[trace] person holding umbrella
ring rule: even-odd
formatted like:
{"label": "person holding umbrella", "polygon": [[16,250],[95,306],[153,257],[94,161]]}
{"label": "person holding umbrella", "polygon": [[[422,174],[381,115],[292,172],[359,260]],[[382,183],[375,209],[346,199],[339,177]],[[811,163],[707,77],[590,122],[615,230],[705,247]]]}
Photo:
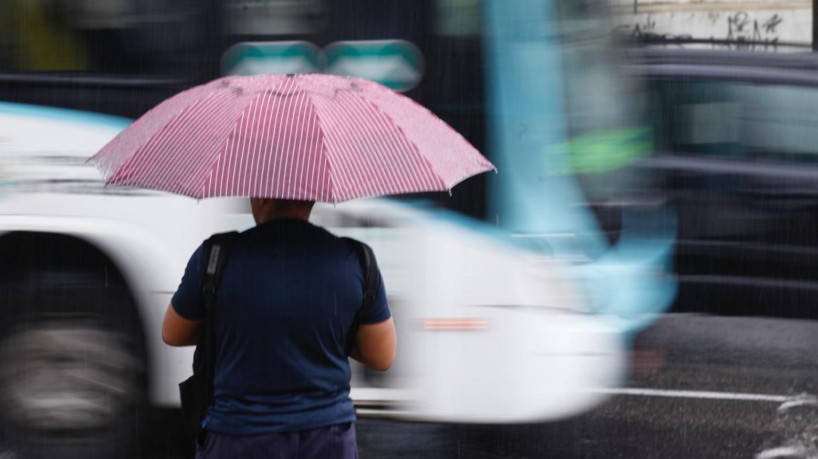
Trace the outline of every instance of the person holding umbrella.
{"label": "person holding umbrella", "polygon": [[[377,289],[368,289],[368,265],[361,262],[360,243],[336,236],[308,222],[315,201],[335,203],[360,197],[447,190],[467,177],[494,168],[465,139],[419,104],[376,83],[354,78],[309,74],[222,78],[177,94],[145,114],[91,158],[104,175],[108,184],[156,189],[201,198],[233,196],[249,198],[256,226],[232,237],[216,294],[212,325],[215,356],[212,403],[202,424],[205,435],[197,444],[196,457],[289,458],[357,458],[354,406],[349,396],[350,382],[349,356],[376,370],[388,370],[395,358],[396,336],[383,282],[373,260]],[[203,273],[211,271],[205,243],[194,252],[164,318],[163,338],[168,345],[197,345],[207,313]]]}
{"label": "person holding umbrella", "polygon": [[[205,421],[207,432],[200,457],[305,457],[356,458],[355,413],[349,394],[349,355],[375,370],[387,370],[392,364],[395,353],[395,332],[382,281],[374,304],[359,318],[353,345],[347,347],[348,334],[352,332],[363,294],[362,285],[364,275],[356,250],[343,240],[307,222],[313,202],[266,199],[252,199],[251,206],[257,226],[240,234],[231,242],[230,255],[220,286],[221,303],[215,318],[218,348],[215,381],[215,401]],[[163,327],[163,338],[171,346],[195,345],[205,313],[201,296],[201,281],[205,257],[201,246],[189,262],[182,281],[167,310]]]}

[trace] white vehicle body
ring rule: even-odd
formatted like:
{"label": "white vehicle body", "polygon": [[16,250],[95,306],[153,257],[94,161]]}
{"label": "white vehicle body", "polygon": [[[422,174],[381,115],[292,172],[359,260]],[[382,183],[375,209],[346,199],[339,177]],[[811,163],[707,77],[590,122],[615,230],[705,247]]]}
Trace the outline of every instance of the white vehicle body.
{"label": "white vehicle body", "polygon": [[[622,334],[597,315],[587,312],[587,301],[570,264],[522,249],[439,212],[383,199],[372,199],[336,205],[317,205],[312,221],[338,234],[354,236],[372,245],[378,257],[398,331],[398,355],[394,369],[380,375],[368,374],[355,364],[352,394],[361,415],[455,422],[516,422],[551,420],[578,414],[602,401],[601,389],[620,384],[625,375],[627,351]],[[148,191],[105,188],[96,170],[84,161],[128,123],[124,120],[59,110],[0,104],[0,239],[16,232],[66,235],[84,241],[106,256],[117,268],[127,284],[140,319],[147,358],[147,396],[152,406],[179,406],[178,383],[190,376],[193,348],[172,348],[161,342],[162,317],[193,249],[212,233],[250,227],[247,202],[235,199],[197,200]]]}

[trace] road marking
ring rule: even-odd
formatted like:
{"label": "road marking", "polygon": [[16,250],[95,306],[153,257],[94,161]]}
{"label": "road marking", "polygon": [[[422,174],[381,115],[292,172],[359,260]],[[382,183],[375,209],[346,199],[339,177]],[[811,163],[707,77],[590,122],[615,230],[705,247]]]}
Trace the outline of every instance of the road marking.
{"label": "road marking", "polygon": [[818,398],[811,396],[802,396],[797,398],[789,400],[781,405],[778,409],[779,413],[780,412],[786,411],[792,408],[803,406],[818,406]]}
{"label": "road marking", "polygon": [[778,458],[787,459],[802,457],[806,458],[809,451],[805,448],[801,446],[785,446],[783,447],[778,447],[769,449],[757,454],[754,459],[774,459]]}
{"label": "road marking", "polygon": [[643,396],[680,398],[727,400],[771,402],[782,403],[797,400],[801,400],[801,397],[780,395],[757,394],[747,393],[716,392],[706,391],[691,391],[637,388],[612,388],[608,389],[596,389],[592,392],[616,395]]}

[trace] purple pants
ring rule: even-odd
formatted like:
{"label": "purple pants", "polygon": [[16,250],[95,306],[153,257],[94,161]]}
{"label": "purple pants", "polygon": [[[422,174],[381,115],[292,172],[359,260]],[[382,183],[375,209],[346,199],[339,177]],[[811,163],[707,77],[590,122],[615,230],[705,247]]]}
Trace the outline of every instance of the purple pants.
{"label": "purple pants", "polygon": [[234,458],[245,459],[358,459],[355,425],[350,422],[314,429],[292,432],[287,432],[245,436],[227,435],[206,431],[203,444],[197,445],[196,459],[230,459]]}

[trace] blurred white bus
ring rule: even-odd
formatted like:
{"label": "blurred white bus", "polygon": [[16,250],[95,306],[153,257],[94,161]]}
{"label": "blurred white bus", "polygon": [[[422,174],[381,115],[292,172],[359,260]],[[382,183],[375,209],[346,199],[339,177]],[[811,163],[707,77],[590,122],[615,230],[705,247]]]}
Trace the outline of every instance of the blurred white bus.
{"label": "blurred white bus", "polygon": [[[86,159],[128,123],[123,119],[47,108],[0,103],[0,154],[3,179],[0,198],[0,250],[3,256],[2,273],[3,329],[0,340],[0,412],[5,422],[28,433],[23,438],[40,441],[49,434],[85,436],[105,433],[134,414],[141,403],[169,407],[178,406],[177,384],[191,374],[191,350],[167,347],[161,340],[161,320],[190,254],[201,241],[215,232],[249,227],[252,222],[245,200],[224,199],[200,201],[142,190],[106,188]],[[398,329],[399,355],[394,369],[382,374],[355,367],[352,394],[361,415],[457,422],[522,422],[563,418],[592,407],[602,397],[594,390],[619,384],[624,377],[626,352],[622,333],[591,313],[576,276],[565,263],[536,252],[521,249],[445,213],[384,198],[317,207],[312,221],[335,232],[366,240],[377,252]]]}

